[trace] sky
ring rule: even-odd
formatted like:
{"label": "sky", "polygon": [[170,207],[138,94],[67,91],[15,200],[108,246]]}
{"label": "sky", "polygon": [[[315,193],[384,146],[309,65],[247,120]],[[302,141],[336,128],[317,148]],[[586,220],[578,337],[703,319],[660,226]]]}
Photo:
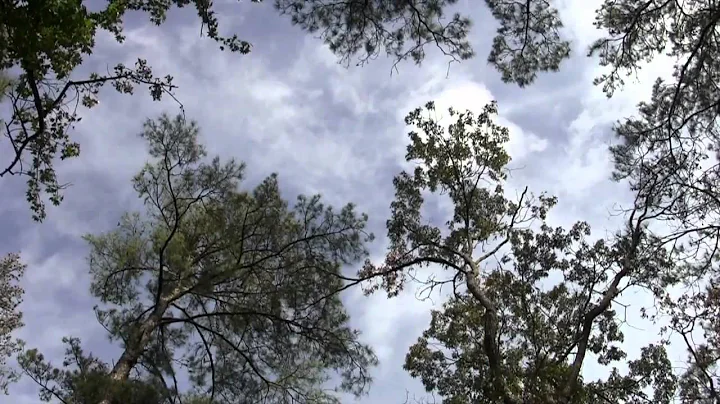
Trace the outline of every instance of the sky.
{"label": "sky", "polygon": [[[556,195],[560,201],[549,217],[552,225],[568,225],[580,219],[590,222],[599,237],[618,228],[618,217],[612,212],[629,197],[624,185],[609,181],[611,166],[606,147],[613,141],[612,123],[633,113],[635,104],[648,97],[655,77],[669,75],[671,64],[661,59],[647,66],[610,100],[591,81],[602,72],[595,60],[585,57],[587,46],[601,34],[591,25],[598,0],[565,0],[557,2],[566,26],[564,33],[573,43],[573,56],[564,62],[560,73],[544,74],[528,89],[502,83],[499,73],[485,62],[496,26],[484,4],[460,0],[458,7],[475,21],[470,40],[479,56],[448,68],[447,59],[431,50],[421,67],[405,61],[391,76],[391,61],[382,57],[363,67],[344,68],[320,40],[299,30],[274,12],[270,3],[218,1],[222,26],[254,44],[249,56],[220,52],[213,41],[199,36],[200,24],[192,10],[175,10],[161,27],[152,26],[143,16],[132,15],[127,19],[126,40],[121,46],[103,32],[98,38],[96,51],[77,72],[77,78],[122,61],[130,66],[138,56],[146,59],[158,75],[172,74],[187,117],[198,122],[208,153],[247,162],[247,188],[277,171],[284,197],[293,200],[297,194],[322,194],[325,201],[337,206],[351,201],[370,216],[370,227],[377,237],[370,247],[372,259],[381,261],[386,245],[384,225],[393,195],[392,178],[403,169],[407,130],[402,119],[411,110],[433,99],[441,110],[450,106],[478,111],[489,101],[498,100],[501,124],[510,127],[511,187]],[[20,252],[28,267],[23,283],[26,293],[22,308],[26,326],[16,335],[59,363],[63,353],[62,336],[79,336],[87,350],[109,361],[118,356],[119,348],[108,343],[103,328],[95,321],[86,262],[87,247],[80,236],[112,230],[124,211],[141,207],[129,181],[148,158],[143,141],[138,136],[143,122],[164,112],[179,112],[173,100],[154,102],[142,90],[131,96],[116,94],[110,87],[101,93],[100,105],[84,113],[72,136],[81,144],[81,157],[57,164],[59,180],[72,183],[61,206],[48,209],[48,219],[42,224],[33,223],[24,195],[24,181],[18,177],[0,180],[0,253]],[[373,347],[381,363],[373,372],[375,381],[370,393],[357,403],[401,404],[408,393],[421,398],[422,386],[401,368],[408,348],[428,325],[430,309],[441,304],[441,299],[419,301],[412,289],[389,301],[382,293],[365,298],[358,289],[343,296],[355,326],[362,331],[362,339]],[[37,388],[28,378],[11,387],[11,403],[37,403]],[[637,335],[626,345],[632,356],[652,333],[628,329]],[[431,202],[428,213],[441,223],[449,212],[447,204]],[[646,295],[631,294],[623,298],[635,311],[649,300]],[[589,364],[583,371],[591,376],[600,371]]]}

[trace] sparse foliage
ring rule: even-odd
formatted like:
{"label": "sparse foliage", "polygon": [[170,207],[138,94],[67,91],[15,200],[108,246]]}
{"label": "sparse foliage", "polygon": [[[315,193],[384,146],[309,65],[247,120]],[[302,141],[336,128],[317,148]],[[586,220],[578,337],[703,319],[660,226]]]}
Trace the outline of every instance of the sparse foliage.
{"label": "sparse foliage", "polygon": [[377,362],[371,350],[358,341],[358,332],[348,327],[348,316],[337,294],[345,287],[340,268],[366,256],[364,244],[371,236],[364,232],[366,217],[356,214],[351,204],[337,211],[322,204],[319,196],[300,196],[292,208],[281,197],[276,176],[270,176],[249,193],[237,190],[245,166],[231,161],[222,164],[218,157],[205,162],[205,151],[197,141],[198,127],[179,116],[173,119],[165,116],[147,122],[143,133],[155,162],[147,164],[132,182],[147,209],[144,213],[128,213],[122,217],[116,229],[104,234],[86,236],[91,248],[89,259],[93,294],[101,300],[95,312],[113,340],[122,342],[123,352],[107,374],[110,380],[126,383],[134,372],[142,380],[161,387],[161,394],[176,398],[180,394],[176,374],[181,367],[188,372],[193,391],[225,403],[294,403],[335,403],[338,399],[324,388],[330,372],[337,372],[340,382],[338,389],[360,395],[369,387],[369,369]]}
{"label": "sparse foliage", "polygon": [[665,52],[675,59],[673,77],[668,80],[657,79],[649,100],[640,104],[636,115],[618,122],[615,129],[620,142],[611,149],[615,162],[615,179],[628,182],[634,191],[647,193],[652,188],[652,197],[645,200],[645,207],[653,218],[653,230],[661,245],[672,246],[673,258],[681,270],[675,272],[658,274],[658,278],[674,278],[675,289],[673,293],[657,285],[654,289],[661,311],[655,314],[671,318],[667,330],[684,340],[688,350],[688,369],[682,377],[680,398],[683,403],[714,403],[720,401],[720,374],[717,369],[720,350],[720,334],[716,324],[720,309],[717,284],[720,279],[716,266],[720,233],[720,196],[718,189],[720,182],[718,115],[720,111],[720,39],[717,34],[720,21],[720,4],[713,1],[689,1],[683,2],[661,1],[607,1],[598,12],[598,24],[609,30],[609,36],[596,42],[592,49],[610,71],[597,80],[609,95],[623,84],[623,77],[636,71],[644,63]]}
{"label": "sparse foliage", "polygon": [[384,52],[396,62],[410,59],[419,64],[425,59],[427,45],[434,45],[445,55],[456,61],[469,59],[474,53],[467,39],[471,23],[468,18],[455,13],[451,16],[447,15],[450,7],[458,0],[353,0],[338,2],[323,0],[274,0],[275,7],[284,15],[288,15],[293,23],[312,33],[317,33],[338,57],[342,63],[349,64],[356,56],[358,65],[362,65],[375,58]]}

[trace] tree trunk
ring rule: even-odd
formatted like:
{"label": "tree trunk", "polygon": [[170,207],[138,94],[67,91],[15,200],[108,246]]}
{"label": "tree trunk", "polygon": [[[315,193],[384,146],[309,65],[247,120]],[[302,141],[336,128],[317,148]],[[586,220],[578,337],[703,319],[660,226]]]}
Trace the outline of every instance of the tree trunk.
{"label": "tree trunk", "polygon": [[[132,370],[137,364],[143,352],[149,341],[153,331],[159,326],[163,315],[168,306],[167,302],[160,302],[149,317],[136,326],[127,342],[124,350],[119,359],[113,368],[109,375],[112,381],[121,382],[128,380]],[[99,404],[111,404],[112,397],[106,396]]]}

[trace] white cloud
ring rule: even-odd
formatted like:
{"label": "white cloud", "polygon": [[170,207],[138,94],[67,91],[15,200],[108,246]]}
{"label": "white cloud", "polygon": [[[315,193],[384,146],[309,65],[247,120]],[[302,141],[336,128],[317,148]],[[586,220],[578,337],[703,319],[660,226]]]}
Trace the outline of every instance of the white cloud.
{"label": "white cloud", "polygon": [[[443,79],[437,75],[429,80],[409,97],[410,102],[404,108],[399,111],[398,117],[401,121],[407,112],[429,101],[435,101],[437,119],[445,125],[450,124],[451,120],[447,111],[451,107],[458,111],[469,110],[477,114],[481,112],[484,106],[496,99],[486,86],[467,77],[467,72],[462,71],[455,71],[451,77]],[[533,133],[527,132],[517,125],[504,117],[507,111],[501,109],[496,121],[499,125],[507,127],[510,133],[510,139],[507,145],[507,149],[512,158],[514,163],[520,162],[531,154],[545,150],[549,142]],[[439,73],[439,69],[435,69],[434,73]]]}

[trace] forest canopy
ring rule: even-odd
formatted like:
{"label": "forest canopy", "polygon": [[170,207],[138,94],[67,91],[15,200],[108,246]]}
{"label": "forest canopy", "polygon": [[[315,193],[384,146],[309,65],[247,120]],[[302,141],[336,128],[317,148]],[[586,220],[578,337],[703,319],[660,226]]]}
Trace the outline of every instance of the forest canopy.
{"label": "forest canopy", "polygon": [[[30,319],[21,313],[28,272],[37,271],[39,258],[4,250],[0,265],[0,388],[4,393],[23,377],[32,382],[41,400],[67,404],[252,403],[337,403],[371,393],[380,357],[358,325],[348,294],[360,291],[396,300],[418,288],[443,299],[432,307],[424,331],[414,336],[401,366],[430,396],[451,404],[719,403],[720,277],[717,267],[720,235],[720,182],[718,118],[720,111],[718,30],[720,3],[707,0],[603,0],[592,22],[598,36],[587,49],[579,49],[562,22],[571,18],[564,2],[547,0],[486,0],[478,13],[466,12],[458,0],[294,0],[254,1],[246,7],[267,7],[283,22],[323,44],[343,66],[364,66],[382,55],[396,72],[401,63],[423,64],[428,59],[469,63],[481,52],[498,84],[512,84],[528,95],[538,81],[547,89],[551,72],[565,72],[568,58],[601,67],[592,83],[611,106],[641,68],[663,56],[672,59],[672,77],[658,78],[633,115],[616,117],[608,150],[613,172],[604,173],[631,197],[618,215],[618,228],[597,228],[582,214],[561,227],[552,218],[564,201],[535,184],[513,181],[510,140],[519,134],[500,123],[498,102],[490,100],[469,110],[439,109],[432,100],[406,113],[407,144],[404,165],[394,164],[389,184],[345,183],[359,198],[334,208],[317,193],[288,198],[282,175],[274,173],[251,184],[245,163],[229,157],[209,157],[196,119],[176,95],[175,72],[158,72],[124,43],[130,15],[164,28],[172,21],[174,9],[189,9],[208,45],[237,55],[237,61],[265,51],[249,42],[242,26],[224,22],[241,6],[203,1],[111,0],[89,6],[78,0],[27,2],[0,0],[0,148],[0,185],[20,177],[27,182],[22,198],[37,223],[47,219],[46,203],[59,206],[68,191],[55,168],[81,153],[74,127],[102,101],[105,84],[138,100],[172,98],[180,109],[153,117],[125,117],[143,124],[142,135],[149,158],[129,182],[142,208],[99,219],[115,225],[84,235],[87,260],[81,271],[88,281],[95,316],[118,355],[109,357],[75,335],[57,339],[64,347],[64,360],[16,337]],[[103,55],[96,40],[100,34],[110,36],[134,64],[102,59],[106,72],[79,73],[87,59]],[[367,216],[357,207],[392,184],[389,210],[372,212],[387,225],[376,242]],[[631,308],[659,331],[644,333],[639,347],[626,315]],[[495,33],[484,50],[474,44],[473,29],[489,20]],[[351,153],[377,155],[373,162],[398,159],[391,150],[362,151],[356,146]],[[36,254],[40,249],[18,233],[11,238]],[[653,304],[628,306],[635,293],[643,293]],[[546,123],[564,133],[566,122],[548,114]],[[14,217],[18,195],[1,194]],[[394,127],[375,136],[399,136]],[[557,180],[564,172],[542,174]],[[343,165],[338,154],[325,157]],[[557,81],[572,90],[573,81]],[[319,103],[312,111],[330,111]],[[243,149],[253,145],[241,136]],[[432,211],[432,203],[448,209]],[[313,188],[300,182],[295,189]]]}

